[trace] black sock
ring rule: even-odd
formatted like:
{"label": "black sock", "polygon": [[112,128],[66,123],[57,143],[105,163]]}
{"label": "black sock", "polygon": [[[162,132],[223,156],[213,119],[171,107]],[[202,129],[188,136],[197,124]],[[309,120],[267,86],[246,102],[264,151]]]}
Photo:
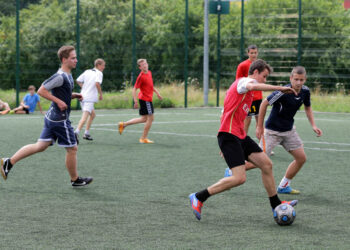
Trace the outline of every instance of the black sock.
{"label": "black sock", "polygon": [[11,162],[11,159],[10,158],[8,159],[7,160],[5,163],[5,165],[7,161],[8,168],[10,170],[13,166]]}
{"label": "black sock", "polygon": [[277,194],[271,197],[269,197],[270,203],[272,208],[274,209],[279,205],[281,204],[281,201],[277,195]]}
{"label": "black sock", "polygon": [[196,193],[195,195],[199,201],[203,202],[207,200],[208,197],[209,199],[210,195],[207,189],[205,189],[201,191]]}

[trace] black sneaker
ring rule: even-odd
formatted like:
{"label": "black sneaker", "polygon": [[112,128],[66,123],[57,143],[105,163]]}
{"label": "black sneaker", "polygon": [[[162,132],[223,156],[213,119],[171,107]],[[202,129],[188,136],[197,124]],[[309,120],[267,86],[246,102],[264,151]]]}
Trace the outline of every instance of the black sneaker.
{"label": "black sneaker", "polygon": [[93,178],[91,177],[78,177],[77,180],[73,181],[71,181],[71,185],[74,187],[78,187],[85,186],[89,184],[93,181]]}
{"label": "black sneaker", "polygon": [[90,134],[84,134],[83,139],[87,140],[91,140],[92,142],[93,139]]}
{"label": "black sneaker", "polygon": [[79,133],[74,132],[75,138],[78,145],[79,143]]}
{"label": "black sneaker", "polygon": [[6,180],[8,175],[10,171],[10,168],[8,166],[8,162],[9,158],[1,158],[1,166],[0,171],[4,180]]}

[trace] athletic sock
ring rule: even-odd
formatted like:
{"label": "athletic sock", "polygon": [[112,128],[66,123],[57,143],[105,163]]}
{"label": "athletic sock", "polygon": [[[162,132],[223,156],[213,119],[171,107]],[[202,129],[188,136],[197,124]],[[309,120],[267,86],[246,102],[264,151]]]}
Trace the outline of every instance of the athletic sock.
{"label": "athletic sock", "polygon": [[88,135],[90,134],[89,131],[90,130],[85,130],[85,133],[83,134]]}
{"label": "athletic sock", "polygon": [[74,132],[78,134],[80,133],[80,130],[78,129],[77,128]]}
{"label": "athletic sock", "polygon": [[4,165],[7,164],[9,171],[13,166],[11,162],[11,159],[10,158],[6,160],[4,164]]}
{"label": "athletic sock", "polygon": [[291,181],[291,179],[289,179],[284,176],[281,181],[279,185],[280,188],[284,188],[290,185]]}
{"label": "athletic sock", "polygon": [[269,197],[270,203],[272,208],[274,209],[279,205],[281,204],[281,200],[279,198],[277,194],[271,197]]}
{"label": "athletic sock", "polygon": [[199,201],[204,202],[210,197],[210,195],[207,189],[205,189],[201,191],[196,193],[195,195]]}

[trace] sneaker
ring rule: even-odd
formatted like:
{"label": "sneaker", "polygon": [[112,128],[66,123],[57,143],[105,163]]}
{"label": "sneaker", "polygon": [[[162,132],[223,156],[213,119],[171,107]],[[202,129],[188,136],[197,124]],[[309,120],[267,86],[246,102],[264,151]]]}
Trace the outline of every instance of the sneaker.
{"label": "sneaker", "polygon": [[79,144],[79,133],[75,132],[74,133],[77,144]]}
{"label": "sneaker", "polygon": [[124,122],[119,122],[118,127],[118,128],[120,135],[121,135],[125,127],[124,126]]}
{"label": "sneaker", "polygon": [[9,113],[10,114],[15,114],[15,111],[14,110],[10,110]]}
{"label": "sneaker", "polygon": [[83,139],[92,141],[93,139],[90,134],[84,134]]}
{"label": "sneaker", "polygon": [[199,201],[195,195],[195,193],[193,193],[189,195],[189,197],[192,209],[195,216],[199,221],[201,218],[201,211],[203,204],[201,201]]}
{"label": "sneaker", "polygon": [[10,158],[1,158],[1,166],[0,170],[3,178],[5,179],[3,180],[6,180],[8,175],[10,171],[10,169],[8,167],[8,159]]}
{"label": "sneaker", "polygon": [[80,187],[85,186],[89,184],[93,181],[93,178],[91,177],[78,177],[77,180],[73,181],[71,181],[71,185],[74,187]]}
{"label": "sneaker", "polygon": [[297,205],[298,204],[298,200],[293,200],[291,201],[282,201],[282,204],[286,203],[292,206],[293,207]]}
{"label": "sneaker", "polygon": [[147,139],[149,138],[143,139],[140,138],[139,141],[141,143],[150,144],[154,143],[154,141]]}
{"label": "sneaker", "polygon": [[288,186],[284,188],[282,188],[278,187],[277,190],[278,193],[283,194],[300,194],[300,191],[298,190],[293,189],[289,186]]}
{"label": "sneaker", "polygon": [[228,168],[226,168],[225,171],[224,177],[228,177],[232,176],[232,170]]}

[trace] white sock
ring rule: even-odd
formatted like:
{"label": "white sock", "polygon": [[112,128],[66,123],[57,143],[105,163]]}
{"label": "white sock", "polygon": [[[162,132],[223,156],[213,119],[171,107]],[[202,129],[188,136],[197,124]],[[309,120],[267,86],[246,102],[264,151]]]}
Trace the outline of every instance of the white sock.
{"label": "white sock", "polygon": [[89,135],[89,130],[85,130],[85,134],[88,135]]}
{"label": "white sock", "polygon": [[290,185],[291,181],[292,180],[285,177],[283,177],[279,185],[280,188],[284,188]]}
{"label": "white sock", "polygon": [[74,132],[78,134],[80,133],[80,130],[78,129],[77,128]]}

